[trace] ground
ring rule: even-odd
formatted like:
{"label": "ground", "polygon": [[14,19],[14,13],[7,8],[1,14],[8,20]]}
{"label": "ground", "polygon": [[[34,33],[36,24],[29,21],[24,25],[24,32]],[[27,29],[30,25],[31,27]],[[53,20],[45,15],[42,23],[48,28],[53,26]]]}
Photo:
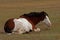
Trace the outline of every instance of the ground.
{"label": "ground", "polygon": [[[0,40],[60,40],[60,0],[0,0]],[[35,11],[39,12],[43,11],[47,12],[52,23],[51,29],[50,30],[46,30],[47,27],[42,23],[40,23],[36,26],[41,28],[41,32],[32,32],[28,34],[19,34],[21,35],[16,34],[8,35],[4,33],[1,32],[5,30],[3,30],[5,22],[10,18],[17,18],[21,15],[25,13],[28,13],[34,11]]]}

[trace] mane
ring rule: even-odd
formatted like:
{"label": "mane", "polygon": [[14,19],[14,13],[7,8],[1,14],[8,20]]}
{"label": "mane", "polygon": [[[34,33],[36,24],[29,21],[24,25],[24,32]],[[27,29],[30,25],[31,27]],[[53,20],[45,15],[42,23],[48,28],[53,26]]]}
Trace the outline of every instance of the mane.
{"label": "mane", "polygon": [[49,16],[48,15],[46,12],[42,11],[43,12],[31,12],[28,14],[24,14],[24,16],[31,17],[36,17],[47,16],[45,15]]}

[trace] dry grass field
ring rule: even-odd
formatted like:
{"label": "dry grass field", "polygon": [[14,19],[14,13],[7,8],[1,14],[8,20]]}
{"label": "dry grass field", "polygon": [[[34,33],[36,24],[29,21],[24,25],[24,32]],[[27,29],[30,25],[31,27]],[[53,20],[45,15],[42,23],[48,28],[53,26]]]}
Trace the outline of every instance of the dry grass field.
{"label": "dry grass field", "polygon": [[[60,40],[60,0],[0,0],[0,36],[0,40]],[[3,30],[4,26],[4,23],[10,18],[17,18],[21,15],[25,13],[27,13],[34,11],[39,12],[40,11],[41,12],[42,11],[46,11],[49,15],[49,17],[52,23],[51,29],[49,30],[45,30],[47,27],[42,23],[40,23],[36,26],[41,28],[41,32],[32,32],[28,34],[20,34],[22,35],[15,34],[9,35],[2,33],[1,32],[5,30]]]}

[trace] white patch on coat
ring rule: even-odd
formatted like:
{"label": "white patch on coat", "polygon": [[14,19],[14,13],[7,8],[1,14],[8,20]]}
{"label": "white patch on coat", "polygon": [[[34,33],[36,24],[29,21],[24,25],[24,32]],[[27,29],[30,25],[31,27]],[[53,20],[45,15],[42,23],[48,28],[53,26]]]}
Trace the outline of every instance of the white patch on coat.
{"label": "white patch on coat", "polygon": [[47,26],[51,26],[51,23],[47,15],[46,17],[43,21]]}
{"label": "white patch on coat", "polygon": [[14,19],[15,27],[13,30],[13,31],[17,31],[21,34],[26,32],[30,32],[28,31],[32,30],[32,25],[29,21],[28,23],[28,20],[24,18],[20,18],[18,19]]}

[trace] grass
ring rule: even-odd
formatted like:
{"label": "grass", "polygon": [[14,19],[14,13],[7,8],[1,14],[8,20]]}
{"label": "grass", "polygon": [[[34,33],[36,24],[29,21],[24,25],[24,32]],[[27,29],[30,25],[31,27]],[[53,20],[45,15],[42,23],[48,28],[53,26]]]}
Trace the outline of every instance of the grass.
{"label": "grass", "polygon": [[[60,0],[0,0],[0,35],[0,40],[60,40]],[[7,35],[3,33],[1,33],[1,32],[5,30],[3,30],[4,26],[4,23],[10,18],[17,18],[21,15],[25,13],[28,13],[33,11],[46,11],[49,15],[49,17],[52,23],[51,29],[49,30],[44,30],[47,28],[43,23],[39,23],[37,26],[41,28],[41,32],[32,32],[28,34],[23,34],[19,35],[17,34]]]}

